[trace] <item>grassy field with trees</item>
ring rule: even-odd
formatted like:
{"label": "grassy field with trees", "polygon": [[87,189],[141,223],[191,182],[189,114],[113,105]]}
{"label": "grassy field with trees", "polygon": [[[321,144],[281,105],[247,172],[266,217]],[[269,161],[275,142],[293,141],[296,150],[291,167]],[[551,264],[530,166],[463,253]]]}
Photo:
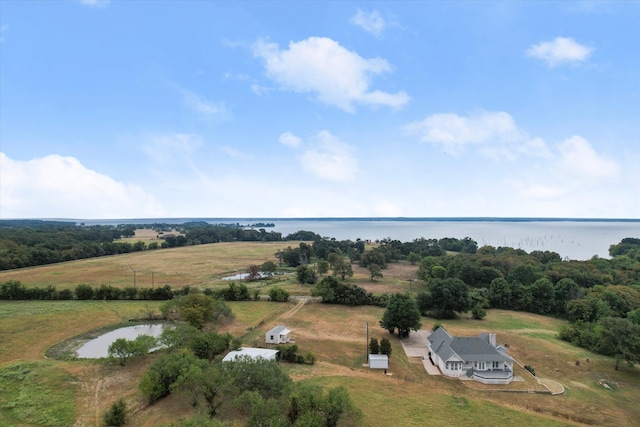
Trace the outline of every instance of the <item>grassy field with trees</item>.
{"label": "grassy field with trees", "polygon": [[[466,240],[442,242],[465,249],[458,254],[443,253],[437,241],[415,242],[408,248],[397,242],[380,242],[363,248],[355,242],[228,242],[131,253],[0,272],[0,284],[17,281],[26,289],[51,287],[75,291],[80,284],[96,289],[106,285],[121,289],[132,287],[134,272],[137,287],[169,286],[176,297],[192,295],[188,290],[200,290],[210,297],[225,299],[234,316],[212,325],[204,319],[201,327],[234,337],[244,345],[263,345],[265,332],[279,323],[291,328],[300,355],[313,354],[314,364],[280,363],[282,371],[297,384],[322,387],[327,391],[343,387],[363,416],[350,419],[357,425],[437,425],[459,424],[461,420],[476,425],[610,425],[633,426],[640,417],[636,401],[640,391],[640,370],[634,366],[637,344],[633,339],[620,343],[601,331],[610,322],[635,325],[633,312],[640,307],[637,297],[638,251],[632,240],[614,246],[613,260],[596,259],[581,263],[563,261],[550,254],[526,254],[505,250],[478,248]],[[122,397],[130,425],[180,425],[181,420],[194,416],[193,395],[177,391],[151,405],[137,385],[163,353],[129,358],[123,366],[117,361],[73,360],[72,349],[92,334],[140,319],[162,316],[164,300],[77,300],[73,294],[70,300],[0,302],[0,425],[100,425],[105,414],[123,412],[117,401]],[[405,356],[399,337],[380,326],[390,297],[397,293],[411,297],[421,314],[421,328],[428,331],[438,322],[454,335],[471,335],[493,331],[517,361],[534,368],[537,377],[563,384],[565,393],[558,396],[523,393],[502,393],[465,382],[427,375],[420,360]],[[367,345],[364,328],[368,322],[371,338],[391,341],[390,377],[363,368]],[[249,271],[267,262],[275,262],[279,274],[262,280],[223,281],[222,276]],[[222,423],[238,420],[248,424],[256,413],[245,412],[228,398],[215,416]],[[449,307],[433,302],[454,290],[461,304]],[[245,395],[247,405],[263,410],[272,404],[254,395]],[[310,283],[296,270],[301,266],[313,268],[317,282]],[[591,348],[573,340],[574,335],[598,340]],[[619,354],[607,354],[598,342],[620,347]],[[542,388],[531,375],[523,384],[533,389]],[[271,293],[286,302],[266,301]],[[484,315],[478,317],[472,308],[483,307]],[[380,266],[379,275],[371,273],[371,265]],[[59,400],[47,401],[47,394],[55,394]],[[507,310],[506,304],[517,305],[518,311]],[[327,303],[309,300],[313,294]],[[153,284],[145,273],[154,271]],[[328,265],[314,268],[323,259]],[[632,325],[628,336],[636,336]],[[528,375],[522,368],[515,374]]]}

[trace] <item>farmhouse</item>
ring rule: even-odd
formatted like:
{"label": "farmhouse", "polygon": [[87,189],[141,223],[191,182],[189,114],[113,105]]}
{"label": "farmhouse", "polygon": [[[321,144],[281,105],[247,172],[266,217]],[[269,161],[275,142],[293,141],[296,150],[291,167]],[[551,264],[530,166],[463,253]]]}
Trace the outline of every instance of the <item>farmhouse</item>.
{"label": "farmhouse", "polygon": [[445,375],[451,377],[460,377],[465,376],[485,384],[509,384],[513,379],[513,359],[506,354],[506,348],[496,345],[496,337],[494,333],[489,334],[483,333],[476,337],[453,337],[445,329],[441,327],[427,337],[430,360],[441,369],[439,370]]}
{"label": "farmhouse", "polygon": [[223,358],[222,362],[229,362],[234,361],[238,359],[242,359],[247,358],[255,360],[261,359],[270,360],[276,360],[276,356],[278,352],[278,350],[259,348],[242,347],[240,350],[231,351]]}
{"label": "farmhouse", "polygon": [[267,344],[278,344],[287,343],[291,341],[289,334],[292,332],[284,326],[277,326],[272,329],[265,334],[265,340]]}

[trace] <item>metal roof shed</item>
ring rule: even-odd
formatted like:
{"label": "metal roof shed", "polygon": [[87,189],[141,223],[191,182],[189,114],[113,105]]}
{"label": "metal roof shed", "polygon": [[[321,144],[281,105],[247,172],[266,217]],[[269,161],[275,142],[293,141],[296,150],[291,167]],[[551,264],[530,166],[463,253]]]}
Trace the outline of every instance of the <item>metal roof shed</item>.
{"label": "metal roof shed", "polygon": [[388,357],[388,355],[382,354],[370,354],[369,357],[369,368],[372,369],[388,369],[389,362]]}

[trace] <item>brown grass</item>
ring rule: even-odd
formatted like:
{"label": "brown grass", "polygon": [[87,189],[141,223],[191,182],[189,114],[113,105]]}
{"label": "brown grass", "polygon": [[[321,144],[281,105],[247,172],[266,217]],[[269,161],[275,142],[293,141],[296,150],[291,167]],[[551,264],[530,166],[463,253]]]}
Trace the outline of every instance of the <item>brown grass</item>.
{"label": "brown grass", "polygon": [[147,251],[121,255],[74,261],[39,267],[0,272],[0,282],[15,280],[22,282],[26,286],[46,287],[51,284],[58,289],[73,288],[79,284],[99,285],[106,284],[118,287],[134,286],[134,275],[136,286],[141,287],[163,286],[167,284],[173,287],[192,286],[207,286],[218,283],[223,276],[247,271],[250,265],[259,265],[267,261],[278,262],[274,255],[278,250],[291,246],[296,246],[295,242],[234,242]]}
{"label": "brown grass", "polygon": [[[512,394],[466,387],[461,381],[428,376],[419,360],[407,358],[397,337],[390,335],[377,324],[384,310],[376,307],[350,307],[308,303],[299,307],[295,303],[244,302],[231,304],[237,319],[219,329],[241,336],[245,344],[262,343],[266,331],[278,323],[288,325],[303,354],[310,350],[318,359],[317,365],[284,365],[295,380],[312,381],[325,386],[345,385],[364,414],[363,425],[395,426],[432,425],[601,425],[636,426],[640,415],[637,399],[640,394],[640,369],[625,366],[615,372],[613,360],[572,346],[555,338],[563,320],[524,313],[490,309],[485,320],[477,321],[466,315],[456,320],[441,322],[454,335],[475,335],[482,331],[495,331],[500,344],[508,344],[510,354],[520,362],[534,367],[538,376],[559,382],[567,388],[565,395]],[[91,329],[119,322],[140,313],[146,303],[138,302],[0,302],[0,365],[20,360],[39,360],[51,345]],[[218,276],[239,269],[249,262],[262,262],[282,245],[238,243],[185,248],[79,262],[20,271],[23,284],[43,286],[43,278],[56,278],[55,285],[77,286],[78,282],[59,280],[58,276],[81,277],[105,267],[106,277],[118,278],[117,266],[133,265],[141,271],[150,271],[161,265],[170,266],[172,279],[184,278],[184,283],[208,283],[206,276]],[[148,426],[170,423],[189,413],[191,407],[184,399],[174,396],[150,407],[145,406],[137,389],[139,378],[154,355],[123,368],[89,361],[51,361],[75,375],[83,390],[77,401],[77,425],[96,425],[102,414],[116,398],[123,395],[134,412],[131,425]],[[363,368],[366,347],[365,324],[369,322],[369,336],[390,338],[393,349],[389,377]],[[354,281],[371,289],[407,290],[406,274],[415,266],[392,264],[393,268],[384,270],[385,279],[372,283],[362,270],[357,272]],[[301,293],[311,288],[294,284],[290,278],[277,282]],[[423,318],[423,329],[430,329],[436,320]],[[598,383],[603,378],[613,387],[608,391]],[[526,387],[538,388],[537,382],[529,377]],[[0,274],[0,281],[9,280]]]}

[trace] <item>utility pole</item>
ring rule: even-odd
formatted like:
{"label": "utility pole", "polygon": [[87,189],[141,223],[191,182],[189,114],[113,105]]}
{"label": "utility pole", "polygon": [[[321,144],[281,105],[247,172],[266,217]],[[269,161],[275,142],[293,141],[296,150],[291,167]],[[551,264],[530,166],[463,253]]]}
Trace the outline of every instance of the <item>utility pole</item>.
{"label": "utility pole", "polygon": [[133,270],[133,286],[135,290],[136,287],[136,270]]}
{"label": "utility pole", "polygon": [[152,278],[152,289],[154,289],[154,273],[153,271],[151,272]]}
{"label": "utility pole", "polygon": [[368,347],[369,343],[368,332],[368,320],[366,323],[366,350],[367,366],[369,363],[369,351]]}

